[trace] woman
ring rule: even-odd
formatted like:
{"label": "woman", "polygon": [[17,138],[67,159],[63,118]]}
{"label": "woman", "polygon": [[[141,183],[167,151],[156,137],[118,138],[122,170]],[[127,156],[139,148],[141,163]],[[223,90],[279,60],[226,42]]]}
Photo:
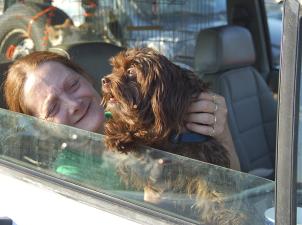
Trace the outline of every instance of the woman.
{"label": "woman", "polygon": [[[100,105],[101,97],[93,87],[89,76],[78,66],[65,57],[54,53],[46,52],[34,52],[14,62],[8,72],[4,85],[4,93],[7,105],[10,110],[26,114],[49,121],[63,124],[94,132],[102,132],[103,124],[105,119],[103,107]],[[188,113],[186,129],[202,134],[211,136],[221,142],[229,152],[230,158],[231,168],[240,170],[239,162],[226,121],[227,110],[224,98],[218,95],[207,93],[201,93],[196,101],[192,103]]]}

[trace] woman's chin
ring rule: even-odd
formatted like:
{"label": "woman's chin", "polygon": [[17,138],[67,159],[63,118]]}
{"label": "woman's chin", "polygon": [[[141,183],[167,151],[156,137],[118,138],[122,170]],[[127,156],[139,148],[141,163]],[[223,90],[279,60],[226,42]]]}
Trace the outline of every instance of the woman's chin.
{"label": "woman's chin", "polygon": [[77,127],[78,128],[92,132],[100,133],[103,129],[103,120],[101,120],[101,118],[98,120],[84,120],[80,122],[82,123],[77,124],[76,128]]}

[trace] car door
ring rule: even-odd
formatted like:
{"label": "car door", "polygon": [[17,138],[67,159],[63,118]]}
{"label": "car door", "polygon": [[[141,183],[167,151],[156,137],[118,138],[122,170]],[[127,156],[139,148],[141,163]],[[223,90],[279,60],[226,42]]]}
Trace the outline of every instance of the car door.
{"label": "car door", "polygon": [[[0,216],[10,217],[17,225],[50,224],[64,224],[68,221],[76,221],[72,224],[80,224],[88,216],[87,220],[92,224],[99,224],[106,221],[126,224],[126,219],[131,224],[154,224],[155,220],[159,224],[199,224],[204,221],[203,216],[217,218],[221,221],[229,219],[231,215],[245,220],[240,224],[263,224],[265,210],[274,206],[274,182],[263,178],[179,156],[148,147],[144,147],[139,150],[140,158],[132,154],[125,155],[109,151],[104,151],[103,136],[63,125],[49,123],[27,116],[0,109],[0,169],[1,173],[0,180]],[[146,188],[144,181],[156,188],[164,189],[160,196],[160,201],[154,202],[145,198]],[[165,159],[167,163],[162,171],[158,165],[159,159]],[[207,191],[214,194],[210,199],[204,195]],[[209,207],[214,207],[212,211],[204,211]],[[53,215],[48,219],[49,212]],[[175,186],[170,185],[175,180]],[[186,185],[191,188],[185,189]]]}

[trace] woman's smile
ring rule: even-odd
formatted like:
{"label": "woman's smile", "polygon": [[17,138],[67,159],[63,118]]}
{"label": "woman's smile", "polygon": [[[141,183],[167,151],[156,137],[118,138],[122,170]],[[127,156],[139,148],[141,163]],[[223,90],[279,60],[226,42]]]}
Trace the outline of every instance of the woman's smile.
{"label": "woman's smile", "polygon": [[24,86],[24,96],[26,96],[25,103],[32,113],[35,116],[54,122],[72,126],[86,130],[96,132],[101,130],[104,120],[104,110],[102,106],[100,106],[100,96],[89,82],[76,72],[57,62],[50,61],[39,65],[35,70],[30,72]]}

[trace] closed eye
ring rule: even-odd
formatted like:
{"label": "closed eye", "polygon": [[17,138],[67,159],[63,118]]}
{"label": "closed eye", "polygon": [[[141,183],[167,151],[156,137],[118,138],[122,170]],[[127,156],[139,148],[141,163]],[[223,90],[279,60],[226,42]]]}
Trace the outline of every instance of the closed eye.
{"label": "closed eye", "polygon": [[47,113],[46,118],[56,115],[56,114],[59,110],[59,104],[56,102],[54,102],[54,103],[50,105],[48,110]]}
{"label": "closed eye", "polygon": [[79,79],[73,81],[72,82],[69,87],[69,91],[73,92],[74,91],[75,91],[79,88],[80,84],[80,83]]}

